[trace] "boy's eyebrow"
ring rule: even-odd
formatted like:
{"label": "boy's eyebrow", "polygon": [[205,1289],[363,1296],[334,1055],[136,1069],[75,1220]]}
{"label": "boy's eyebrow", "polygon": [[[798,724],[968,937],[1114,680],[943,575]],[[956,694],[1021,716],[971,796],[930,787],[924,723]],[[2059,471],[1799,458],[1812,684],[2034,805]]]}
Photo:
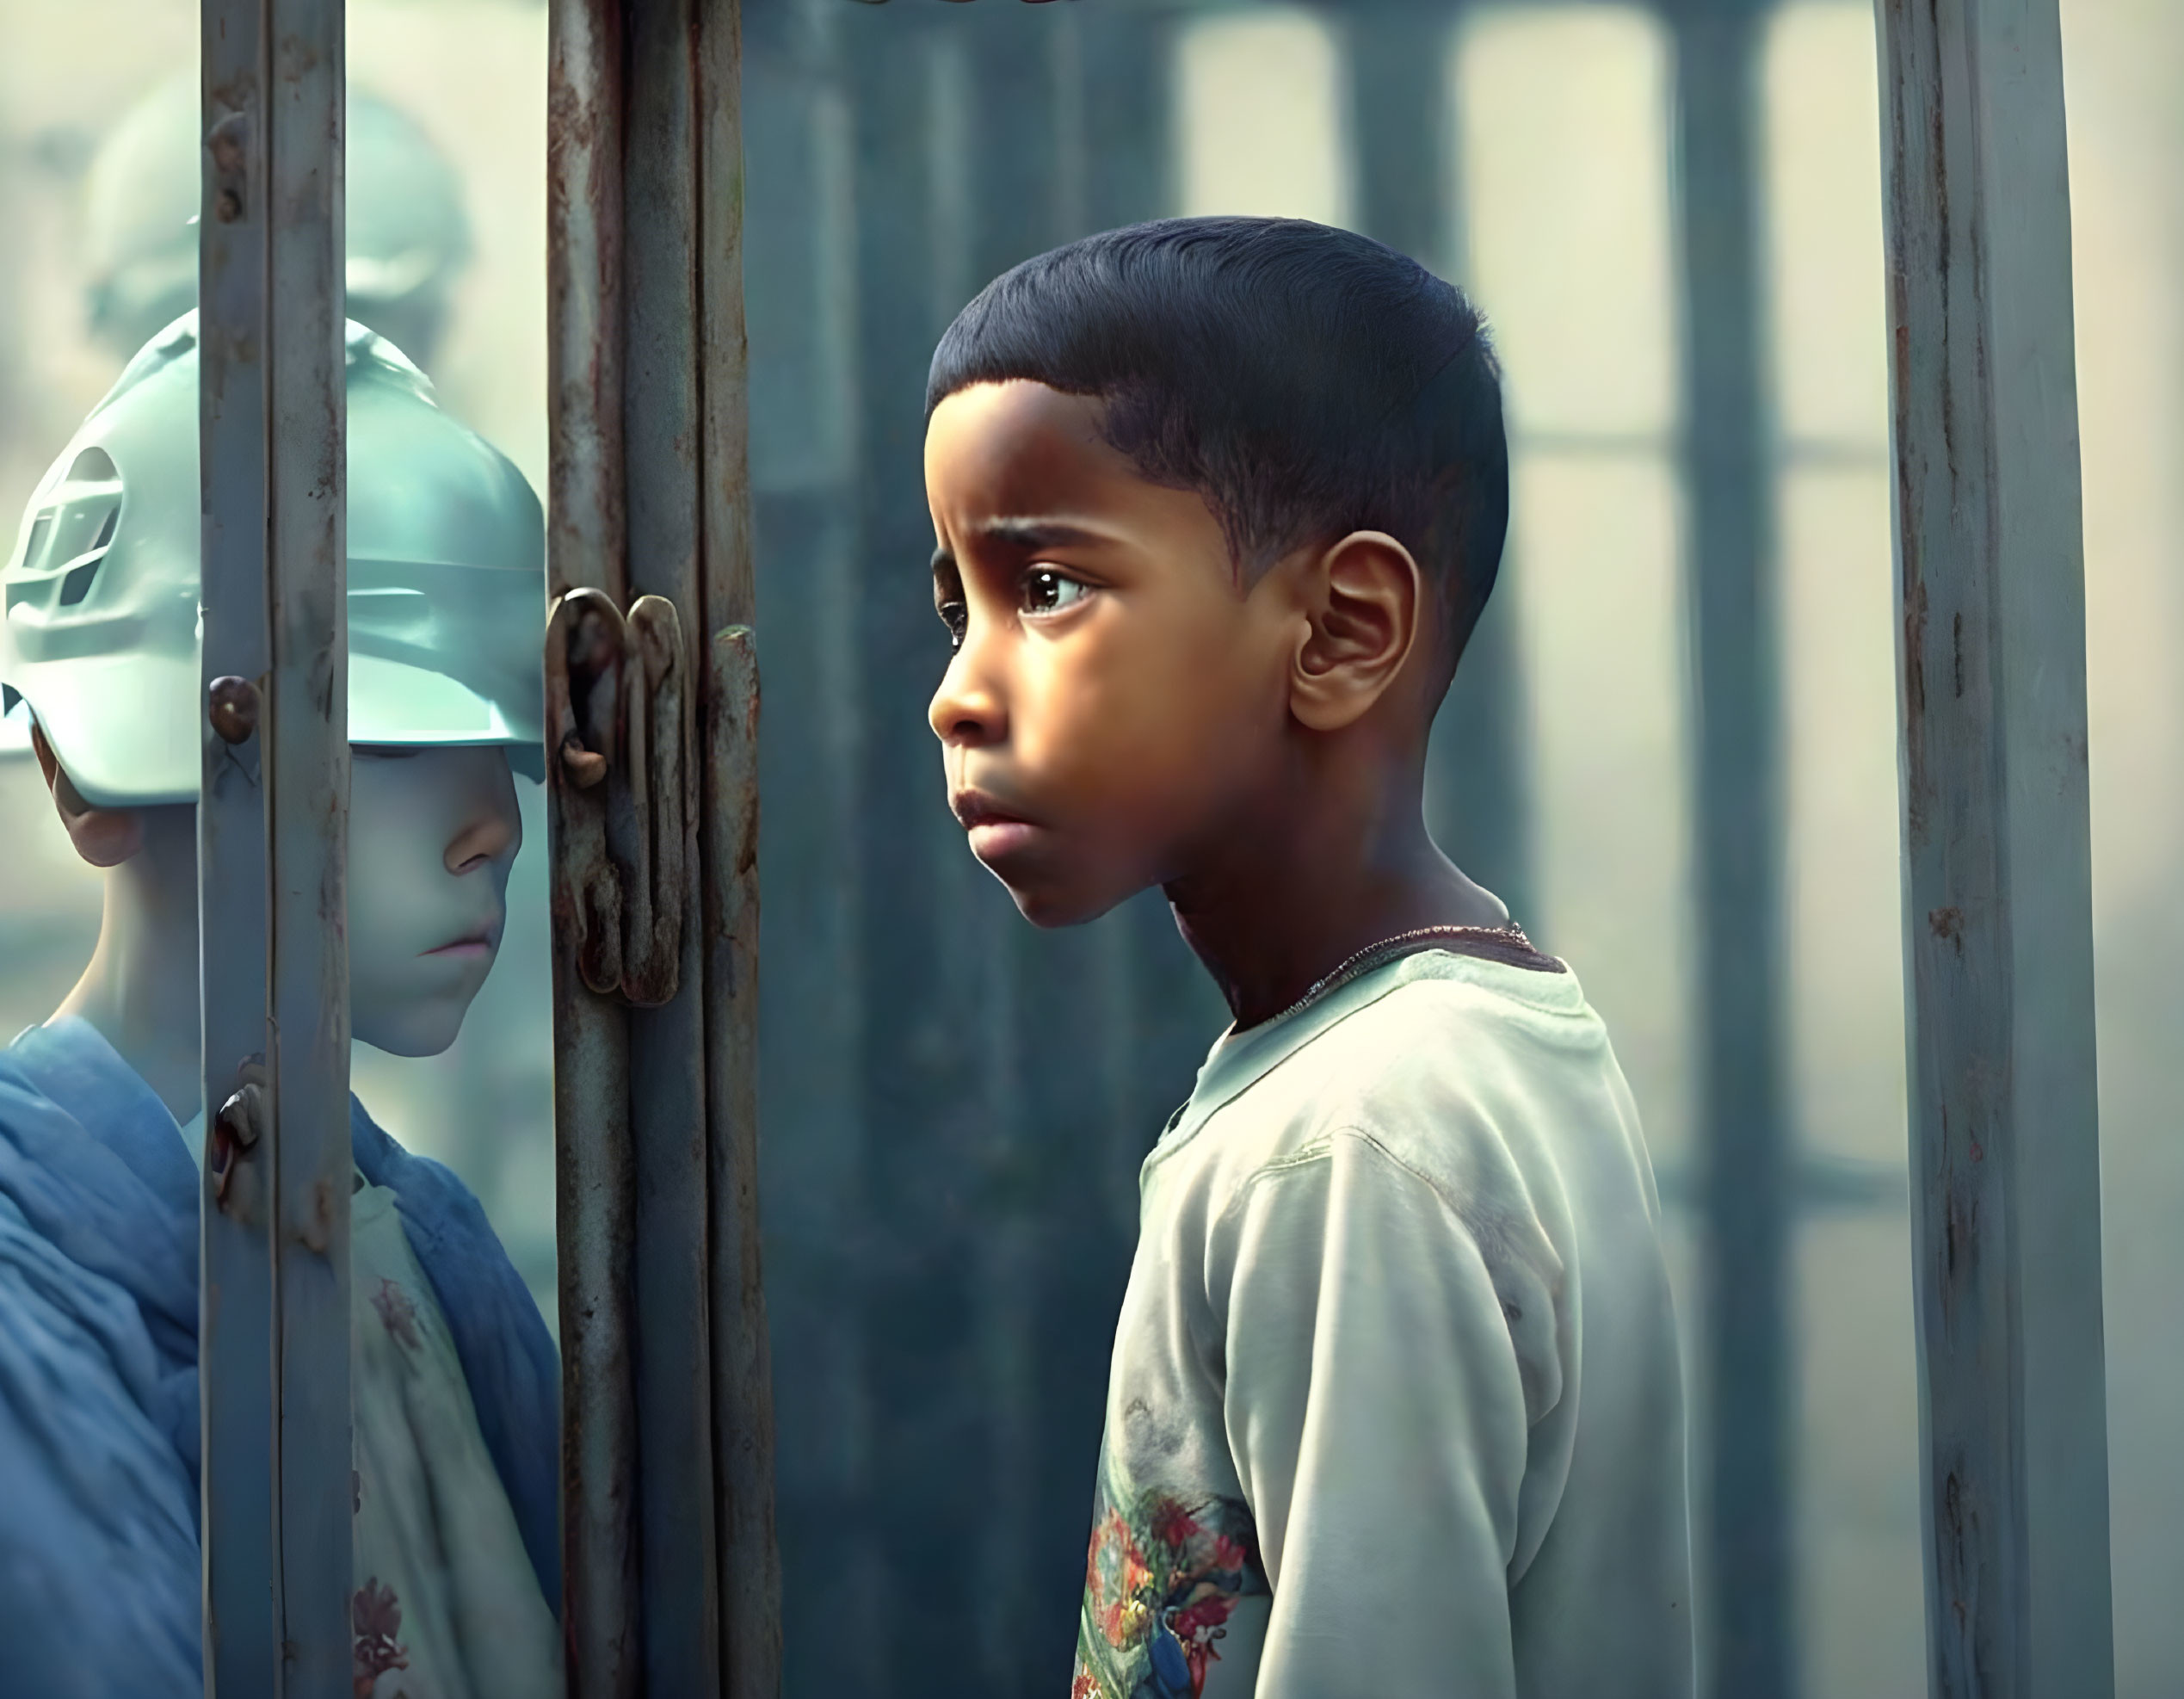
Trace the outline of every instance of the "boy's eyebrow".
{"label": "boy's eyebrow", "polygon": [[[988,520],[973,528],[975,534],[1016,552],[1032,553],[1048,548],[1096,546],[1106,540],[1095,532],[1063,522],[1007,517]],[[953,552],[945,544],[935,547],[929,565],[936,580],[945,575],[959,578],[959,564]]]}
{"label": "boy's eyebrow", "polygon": [[988,520],[976,528],[979,534],[994,541],[1025,552],[1035,552],[1045,548],[1092,546],[1106,541],[1096,533],[1064,522],[1005,517]]}

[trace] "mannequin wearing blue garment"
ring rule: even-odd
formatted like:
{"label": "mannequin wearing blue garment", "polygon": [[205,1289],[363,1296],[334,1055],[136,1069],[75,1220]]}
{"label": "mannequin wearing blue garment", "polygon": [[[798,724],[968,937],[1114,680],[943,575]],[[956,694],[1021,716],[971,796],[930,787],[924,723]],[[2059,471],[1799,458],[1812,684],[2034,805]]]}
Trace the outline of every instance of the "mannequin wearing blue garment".
{"label": "mannequin wearing blue garment", "polygon": [[[53,1699],[176,1699],[201,1692],[197,1344],[201,1131],[194,777],[155,736],[119,735],[71,695],[61,664],[81,657],[99,631],[45,652],[13,621],[0,635],[0,680],[30,701],[36,751],[63,829],[105,881],[102,930],[90,964],[52,1016],[0,1051],[0,1690]],[[352,767],[348,905],[352,1029],[357,1040],[402,1056],[435,1054],[452,1043],[497,953],[521,828],[510,764],[536,758],[536,648],[544,613],[535,498],[481,440],[463,433],[490,489],[441,493],[440,534],[373,550],[375,501],[417,505],[419,481],[395,478],[386,443],[422,443],[442,482],[460,462],[434,434],[457,430],[392,346],[351,334]],[[405,1152],[353,1099],[360,1699],[511,1699],[558,1693],[558,1362],[544,1323],[473,1196],[444,1166]],[[96,412],[35,497],[3,580],[35,583],[40,544],[102,486],[84,473]],[[354,597],[360,575],[468,571],[436,627],[407,608],[399,641],[373,646],[373,609]],[[178,324],[139,356],[101,412],[145,376],[173,378],[194,411],[193,340]],[[76,531],[109,542],[114,596],[170,566],[122,557],[132,534],[92,514]],[[486,559],[479,502],[513,515],[513,561]],[[118,487],[139,467],[122,431],[93,471]],[[148,720],[168,708],[156,665],[133,670]],[[117,618],[118,640],[154,650],[159,634]],[[160,467],[137,478],[139,521],[152,510]],[[429,576],[410,594],[438,616]]]}

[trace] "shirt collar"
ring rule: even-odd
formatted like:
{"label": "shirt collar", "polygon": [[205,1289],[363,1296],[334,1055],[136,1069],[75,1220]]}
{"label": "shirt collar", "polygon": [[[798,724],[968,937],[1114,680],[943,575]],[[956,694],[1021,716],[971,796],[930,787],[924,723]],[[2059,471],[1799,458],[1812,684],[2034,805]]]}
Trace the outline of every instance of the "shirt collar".
{"label": "shirt collar", "polygon": [[1342,1021],[1411,982],[1421,979],[1463,979],[1490,985],[1495,991],[1557,1011],[1583,1007],[1583,996],[1573,973],[1545,973],[1471,955],[1438,948],[1428,942],[1375,963],[1277,1016],[1242,1032],[1231,1028],[1215,1042],[1198,1075],[1193,1093],[1146,1158],[1151,1165],[1190,1138],[1212,1115],[1285,1061]]}

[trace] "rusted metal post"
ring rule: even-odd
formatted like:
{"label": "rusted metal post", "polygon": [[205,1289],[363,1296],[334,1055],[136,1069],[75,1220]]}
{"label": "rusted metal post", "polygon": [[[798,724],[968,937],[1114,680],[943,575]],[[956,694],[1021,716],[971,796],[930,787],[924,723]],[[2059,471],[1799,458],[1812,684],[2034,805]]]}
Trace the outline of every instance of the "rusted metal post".
{"label": "rusted metal post", "polygon": [[1913,1210],[1931,1691],[1952,1699],[2102,1699],[2113,1690],[2089,861],[2082,554],[2063,83],[2057,0],[1879,0],[1897,552]]}
{"label": "rusted metal post", "polygon": [[201,13],[205,139],[200,319],[204,726],[199,856],[205,1100],[209,1114],[202,1226],[201,1322],[207,1692],[331,1699],[350,1694],[349,1114],[345,862],[348,791],[342,220],[343,8],[341,0],[208,0]]}
{"label": "rusted metal post", "polygon": [[[637,1186],[635,1275],[639,1552],[644,1579],[645,1692],[715,1694],[721,1683],[710,1338],[706,986],[700,926],[679,928],[676,994],[629,1011],[631,1122]],[[625,0],[621,97],[623,229],[622,395],[629,594],[664,597],[681,612],[683,646],[710,636],[700,594],[702,427],[697,240],[700,218],[695,50],[699,0]],[[702,910],[694,820],[686,828],[680,897],[687,914]],[[674,782],[694,791],[699,761],[686,724]],[[683,646],[680,664],[706,674],[709,654]]]}
{"label": "rusted metal post", "polygon": [[698,337],[702,455],[699,466],[700,578],[708,656],[698,702],[698,780],[710,1221],[713,1426],[723,1675],[731,1699],[771,1699],[781,1685],[780,1577],[774,1518],[774,1440],[769,1342],[762,1278],[758,1128],[759,673],[753,630],[756,608],[748,415],[749,365],[743,290],[744,169],[742,140],[741,0],[699,9],[696,60]]}
{"label": "rusted metal post", "polygon": [[552,588],[558,606],[547,635],[565,1346],[566,1616],[572,1695],[772,1695],[779,1690],[778,1579],[774,1548],[770,1396],[757,1231],[755,1025],[756,1010],[756,716],[740,243],[739,8],[701,0],[553,0],[551,34]]}
{"label": "rusted metal post", "polygon": [[[561,726],[548,721],[549,846],[552,861],[558,1260],[563,1365],[563,1625],[570,1699],[634,1699],[640,1679],[631,1245],[635,1209],[628,1100],[628,1036],[621,1010],[588,985],[574,957],[583,893],[571,872],[581,845],[603,856],[603,820],[571,807],[571,760]],[[579,586],[599,590],[614,611],[626,606],[621,392],[620,9],[614,0],[554,0],[549,13],[549,597],[559,599]],[[601,704],[611,744],[612,699]],[[558,701],[549,664],[549,703]]]}

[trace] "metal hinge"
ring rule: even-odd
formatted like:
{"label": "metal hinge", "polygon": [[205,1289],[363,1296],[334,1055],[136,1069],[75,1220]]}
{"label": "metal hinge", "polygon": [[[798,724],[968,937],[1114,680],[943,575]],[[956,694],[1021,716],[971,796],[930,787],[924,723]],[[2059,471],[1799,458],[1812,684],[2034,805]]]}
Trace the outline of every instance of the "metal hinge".
{"label": "metal hinge", "polygon": [[589,989],[645,1008],[666,1004],[677,993],[683,942],[695,773],[689,757],[691,700],[680,618],[673,603],[658,595],[639,596],[625,616],[604,591],[577,588],[558,598],[550,615],[545,648],[547,782],[558,843],[552,900],[575,944],[577,971]]}

